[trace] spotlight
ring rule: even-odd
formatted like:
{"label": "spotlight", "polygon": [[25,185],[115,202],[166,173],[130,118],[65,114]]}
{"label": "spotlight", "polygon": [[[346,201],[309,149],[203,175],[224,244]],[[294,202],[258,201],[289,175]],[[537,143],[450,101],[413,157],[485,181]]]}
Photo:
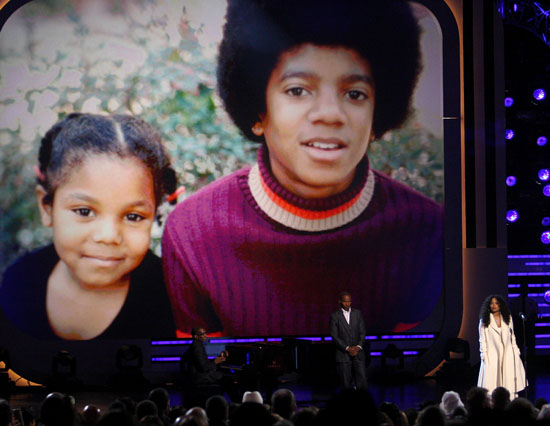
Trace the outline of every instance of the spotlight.
{"label": "spotlight", "polygon": [[547,141],[547,138],[544,136],[540,136],[537,140],[537,144],[538,146],[542,146],[546,145]]}
{"label": "spotlight", "polygon": [[541,235],[541,240],[543,244],[550,244],[550,231],[544,231]]}
{"label": "spotlight", "polygon": [[508,211],[507,212],[506,217],[509,222],[514,222],[518,220],[519,216],[518,212],[515,210],[510,210]]}
{"label": "spotlight", "polygon": [[506,97],[505,100],[504,105],[505,103],[505,107],[511,107],[514,103],[514,99],[511,97]]}
{"label": "spotlight", "polygon": [[544,294],[544,296],[543,296],[546,303],[550,304],[550,290],[547,290]]}
{"label": "spotlight", "polygon": [[517,180],[515,176],[508,176],[506,179],[506,185],[512,187],[510,186],[514,186],[517,182]]}
{"label": "spotlight", "polygon": [[550,197],[550,185],[546,185],[543,189],[543,193],[546,197]]}
{"label": "spotlight", "polygon": [[535,90],[534,89],[533,96],[536,101],[540,101],[544,99],[546,95],[544,89],[540,88],[539,88]]}
{"label": "spotlight", "polygon": [[514,131],[510,129],[506,129],[505,133],[505,137],[507,140],[511,140],[515,135]]}
{"label": "spotlight", "polygon": [[539,180],[544,181],[548,181],[546,180],[550,179],[550,170],[545,168],[546,169],[540,169],[538,173],[538,176]]}
{"label": "spotlight", "polygon": [[548,227],[549,225],[550,227],[550,217],[544,217],[541,222],[542,226]]}

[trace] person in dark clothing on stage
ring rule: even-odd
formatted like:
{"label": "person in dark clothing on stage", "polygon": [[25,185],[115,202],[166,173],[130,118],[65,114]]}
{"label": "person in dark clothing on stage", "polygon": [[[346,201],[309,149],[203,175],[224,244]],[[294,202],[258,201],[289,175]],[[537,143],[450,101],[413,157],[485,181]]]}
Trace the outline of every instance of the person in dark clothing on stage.
{"label": "person in dark clothing on stage", "polygon": [[181,360],[187,364],[187,372],[189,380],[194,386],[198,385],[219,384],[223,376],[221,372],[216,370],[217,364],[225,362],[227,355],[227,351],[222,351],[220,355],[213,360],[208,359],[204,345],[207,338],[207,334],[204,328],[201,327],[197,328],[193,328],[191,332],[193,341]]}
{"label": "person in dark clothing on stage", "polygon": [[340,308],[331,315],[330,322],[330,334],[336,346],[336,367],[342,389],[353,389],[354,385],[357,389],[367,389],[365,358],[365,341],[366,329],[361,311],[357,309],[351,309],[351,304],[352,300],[349,292],[342,292],[339,297]]}

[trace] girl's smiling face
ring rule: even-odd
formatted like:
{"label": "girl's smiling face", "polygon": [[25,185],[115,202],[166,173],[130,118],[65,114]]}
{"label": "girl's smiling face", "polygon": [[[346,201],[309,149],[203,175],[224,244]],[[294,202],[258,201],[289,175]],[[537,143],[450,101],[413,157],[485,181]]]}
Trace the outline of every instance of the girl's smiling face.
{"label": "girl's smiling face", "polygon": [[343,191],[351,184],[356,167],[365,154],[369,143],[373,138],[372,127],[375,98],[375,89],[370,64],[355,51],[344,47],[329,47],[306,44],[283,54],[269,79],[266,91],[266,112],[251,130],[259,136],[263,134],[269,151],[271,168],[278,181],[289,191],[306,198],[326,197]]}
{"label": "girl's smiling face", "polygon": [[129,284],[129,275],[142,261],[149,247],[151,236],[151,228],[155,215],[155,200],[153,180],[151,173],[141,161],[134,157],[119,157],[115,155],[95,154],[86,157],[67,177],[57,188],[51,205],[43,203],[44,189],[39,186],[37,191],[43,224],[53,227],[55,248],[60,258],[61,266],[65,266],[68,277],[76,283],[87,288],[105,288]]}

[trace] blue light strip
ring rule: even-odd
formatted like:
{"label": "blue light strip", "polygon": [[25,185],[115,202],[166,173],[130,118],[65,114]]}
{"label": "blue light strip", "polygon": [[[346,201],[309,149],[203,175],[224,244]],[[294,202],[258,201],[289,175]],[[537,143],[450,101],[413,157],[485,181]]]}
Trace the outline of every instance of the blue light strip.
{"label": "blue light strip", "polygon": [[518,297],[521,295],[518,293],[509,293],[508,296],[508,298],[513,298]]}
{"label": "blue light strip", "polygon": [[154,345],[184,345],[191,344],[192,342],[192,340],[173,340],[169,341],[152,341],[151,344]]}
{"label": "blue light strip", "polygon": [[525,266],[549,266],[550,264],[550,262],[527,262],[526,261]]}
{"label": "blue light strip", "polygon": [[511,272],[507,274],[509,275],[507,276],[550,276],[550,272]]}
{"label": "blue light strip", "polygon": [[528,284],[528,287],[531,288],[537,288],[546,287],[550,287],[550,284],[546,283],[544,284]]}
{"label": "blue light strip", "polygon": [[521,284],[508,284],[508,288],[520,288],[521,286]]}
{"label": "blue light strip", "polygon": [[181,361],[181,357],[152,357],[151,360],[153,362],[173,362],[177,361],[177,362]]}
{"label": "blue light strip", "polygon": [[550,326],[550,323],[537,323],[536,322],[535,327],[545,327]]}
{"label": "blue light strip", "polygon": [[546,313],[547,314],[539,314],[539,317],[542,317],[546,318],[550,317],[550,314]]}
{"label": "blue light strip", "polygon": [[282,342],[282,338],[269,338],[268,337],[267,342]]}
{"label": "blue light strip", "polygon": [[550,306],[546,303],[540,303],[536,305],[539,307],[546,307]]}
{"label": "blue light strip", "polygon": [[535,345],[535,349],[550,349],[550,345]]}
{"label": "blue light strip", "polygon": [[405,351],[402,353],[406,356],[418,355],[418,351]]}
{"label": "blue light strip", "polygon": [[325,341],[332,341],[333,340],[332,337],[328,336],[329,337],[325,337],[324,340]]}
{"label": "blue light strip", "polygon": [[534,338],[550,338],[550,334],[538,334],[534,336],[536,337]]}
{"label": "blue light strip", "polygon": [[376,340],[379,338],[376,336],[365,336],[365,340]]}
{"label": "blue light strip", "polygon": [[370,352],[370,355],[375,357],[383,355],[382,354],[382,352]]}
{"label": "blue light strip", "polygon": [[316,341],[321,341],[323,340],[322,337],[298,337],[297,340],[301,340]]}
{"label": "blue light strip", "polygon": [[543,297],[545,293],[544,292],[542,293],[528,293],[527,297]]}
{"label": "blue light strip", "polygon": [[431,339],[435,338],[435,334],[420,334],[416,335],[385,335],[381,336],[382,341],[383,340],[392,339]]}
{"label": "blue light strip", "polygon": [[543,258],[550,258],[550,255],[508,255],[508,259],[524,259]]}

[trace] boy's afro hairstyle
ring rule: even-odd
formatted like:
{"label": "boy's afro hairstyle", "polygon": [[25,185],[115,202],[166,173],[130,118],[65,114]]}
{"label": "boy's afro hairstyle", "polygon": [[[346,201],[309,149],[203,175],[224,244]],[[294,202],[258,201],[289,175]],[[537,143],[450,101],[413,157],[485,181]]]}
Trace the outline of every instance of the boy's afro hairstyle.
{"label": "boy's afro hairstyle", "polygon": [[266,109],[265,94],[269,78],[283,53],[306,43],[321,46],[335,46],[353,49],[368,60],[373,72],[376,100],[373,123],[373,132],[378,139],[387,131],[401,126],[409,114],[412,95],[421,69],[420,49],[419,45],[420,29],[407,0],[229,0],[223,38],[220,45],[217,74],[218,90],[228,113],[245,136],[254,141],[263,141],[263,137],[255,136],[250,129]]}

